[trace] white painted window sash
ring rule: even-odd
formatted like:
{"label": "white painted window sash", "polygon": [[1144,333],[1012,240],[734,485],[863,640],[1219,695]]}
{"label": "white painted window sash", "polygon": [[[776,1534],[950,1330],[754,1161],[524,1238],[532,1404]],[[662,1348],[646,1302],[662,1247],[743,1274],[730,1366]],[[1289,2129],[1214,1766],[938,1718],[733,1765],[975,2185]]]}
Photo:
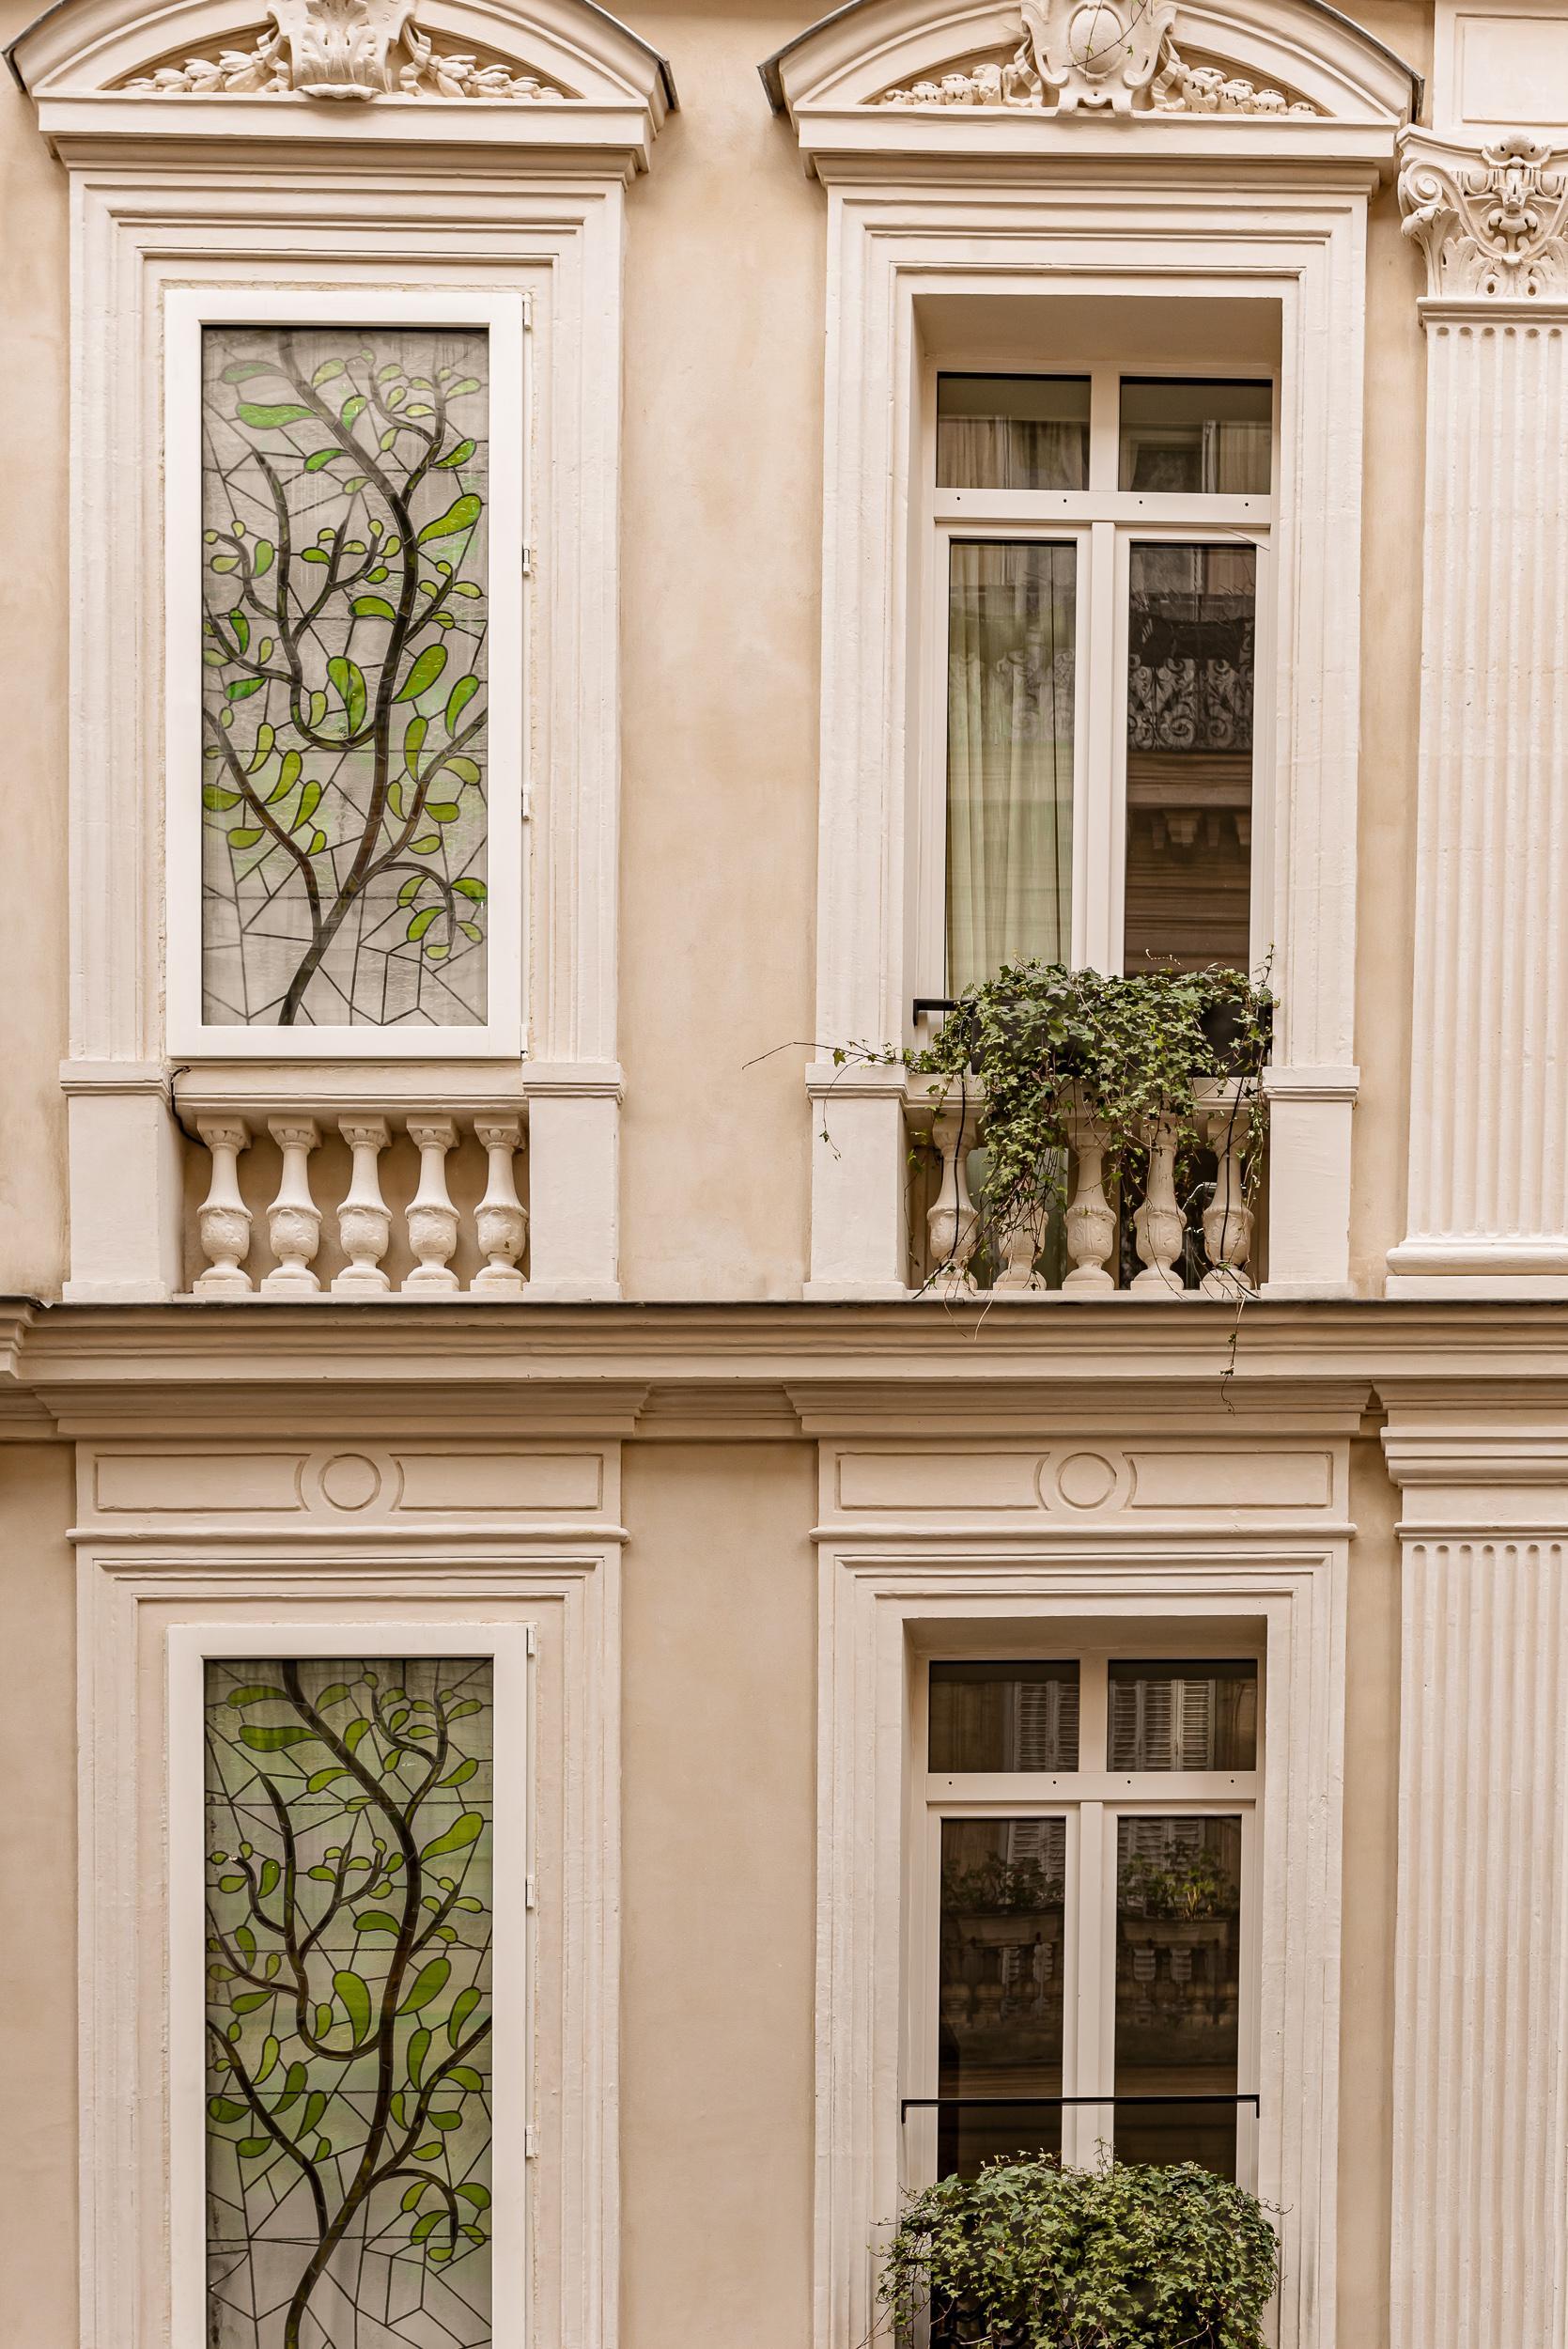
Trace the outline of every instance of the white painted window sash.
{"label": "white painted window sash", "polygon": [[168,1953],[170,2349],[203,2349],[206,2342],[206,2006],[204,1666],[209,1657],[465,1656],[490,1657],[493,1665],[492,2115],[491,2274],[494,2349],[528,2349],[530,2088],[534,1983],[528,1890],[533,1875],[532,1626],[376,1619],[349,1623],[274,1622],[178,1625],[167,1632],[169,1950]]}
{"label": "white painted window sash", "polygon": [[[1124,376],[1229,381],[1266,380],[1246,365],[1076,364],[1064,355],[1035,370],[1020,370],[1016,356],[993,368],[983,357],[959,362],[950,351],[923,368],[924,411],[919,443],[929,552],[924,568],[924,704],[919,723],[911,935],[917,997],[946,995],[946,797],[950,547],[955,539],[1079,546],[1074,710],[1072,964],[1113,973],[1123,967],[1125,899],[1128,596],[1132,543],[1164,539],[1185,544],[1251,544],[1258,552],[1255,618],[1250,958],[1255,970],[1272,951],[1272,832],[1268,762],[1258,752],[1273,741],[1274,581],[1268,563],[1281,464],[1279,379],[1275,377],[1269,494],[1152,493],[1119,490],[1121,383]],[[939,374],[995,371],[1090,379],[1089,488],[1075,492],[935,487],[937,380]]]}
{"label": "white painted window sash", "polygon": [[[526,727],[523,701],[528,606],[526,295],[520,290],[372,288],[361,281],[324,290],[224,286],[171,288],[164,297],[165,776],[166,1027],[169,1051],[189,1060],[462,1059],[519,1053],[524,1049]],[[203,1019],[201,827],[202,329],[209,324],[275,322],[317,325],[480,327],[489,341],[488,739],[487,802],[489,893],[488,1019],[472,1026],[210,1024]]]}

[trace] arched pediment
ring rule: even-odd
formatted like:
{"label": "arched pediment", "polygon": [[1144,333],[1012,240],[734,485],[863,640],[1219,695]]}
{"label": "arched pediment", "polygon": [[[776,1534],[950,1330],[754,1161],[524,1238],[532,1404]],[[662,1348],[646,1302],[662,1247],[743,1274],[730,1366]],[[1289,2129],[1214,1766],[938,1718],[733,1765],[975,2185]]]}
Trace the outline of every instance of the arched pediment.
{"label": "arched pediment", "polygon": [[915,117],[1082,116],[1222,117],[1257,121],[1331,122],[1400,128],[1420,109],[1421,83],[1408,66],[1324,0],[850,0],[768,60],[760,70],[773,105],[798,121],[847,111],[890,110]]}
{"label": "arched pediment", "polygon": [[58,0],[13,42],[8,55],[14,76],[36,100],[46,131],[116,136],[411,136],[417,117],[423,132],[566,146],[631,147],[644,159],[648,139],[675,100],[668,67],[654,49],[589,0]]}

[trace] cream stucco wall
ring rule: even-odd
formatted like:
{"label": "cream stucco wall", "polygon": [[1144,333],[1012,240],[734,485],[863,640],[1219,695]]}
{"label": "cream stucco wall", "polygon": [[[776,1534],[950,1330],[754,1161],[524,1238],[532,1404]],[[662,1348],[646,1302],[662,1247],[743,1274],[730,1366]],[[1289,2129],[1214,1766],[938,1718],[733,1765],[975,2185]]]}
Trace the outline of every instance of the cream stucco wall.
{"label": "cream stucco wall", "polygon": [[[65,1110],[57,1072],[67,1046],[66,832],[68,462],[68,280],[66,178],[39,138],[32,108],[8,75],[0,75],[0,346],[6,356],[12,460],[0,478],[0,663],[5,678],[6,742],[0,786],[9,985],[0,994],[0,1057],[5,1110],[0,1159],[0,1290],[57,1294],[63,1272],[65,1217]],[[5,0],[0,9],[0,47],[37,13],[30,0]]]}
{"label": "cream stucco wall", "polygon": [[71,1455],[68,1446],[21,1443],[0,1447],[0,1626],[8,1660],[6,1699],[0,1705],[0,1880],[6,1888],[0,1943],[0,1977],[6,1987],[2,2053],[6,2124],[0,2128],[0,2276],[4,2280],[0,2331],[36,2349],[70,2349],[76,2341],[77,2178],[75,1903],[76,1861],[74,1579],[67,1531],[72,1517]]}

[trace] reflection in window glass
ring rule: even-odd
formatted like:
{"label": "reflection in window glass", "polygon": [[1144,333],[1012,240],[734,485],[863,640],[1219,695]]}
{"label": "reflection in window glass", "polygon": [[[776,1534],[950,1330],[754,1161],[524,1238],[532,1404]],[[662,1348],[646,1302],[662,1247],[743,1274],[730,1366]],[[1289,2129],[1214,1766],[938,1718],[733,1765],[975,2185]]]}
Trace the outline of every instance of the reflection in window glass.
{"label": "reflection in window glass", "polygon": [[937,481],[939,487],[1034,490],[1076,490],[1087,487],[1090,412],[1089,379],[1037,376],[942,375],[939,378]]}
{"label": "reflection in window glass", "polygon": [[401,1660],[228,1660],[206,1665],[208,2324],[204,2337],[221,2349],[429,2349],[437,2341],[487,2349],[490,2332],[490,1999],[493,1683],[489,1660],[425,1657]]}
{"label": "reflection in window glass", "polygon": [[1120,489],[1156,493],[1266,494],[1270,489],[1273,395],[1270,383],[1127,379],[1121,385]]}
{"label": "reflection in window glass", "polygon": [[[1062,1818],[945,1819],[942,1824],[939,1973],[939,2092],[944,2098],[1059,2097],[1063,2083],[1065,1825]],[[973,2176],[987,2158],[1021,2150],[1061,2152],[1061,2107],[1025,2102],[988,2112],[974,2105],[939,2108],[939,2175]]]}
{"label": "reflection in window glass", "polygon": [[1079,1751],[1079,1668],[1077,1662],[1012,1661],[933,1662],[929,1675],[929,1768],[939,1772],[1049,1772],[1077,1770]]}
{"label": "reflection in window glass", "polygon": [[1072,544],[955,542],[951,547],[948,703],[948,990],[955,996],[971,981],[992,977],[1003,962],[1063,958],[1070,953],[1077,553]]}
{"label": "reflection in window glass", "polygon": [[1250,546],[1142,543],[1129,549],[1125,969],[1131,973],[1164,965],[1195,971],[1215,962],[1245,969],[1250,962],[1252,780],[1257,552]]}
{"label": "reflection in window glass", "polygon": [[1193,2160],[1227,2178],[1235,2176],[1236,2109],[1234,2102],[1207,2104],[1185,2099],[1233,2098],[1237,2091],[1240,1910],[1240,1819],[1235,1817],[1124,1817],[1118,1822],[1115,1997],[1115,2088],[1118,2098],[1170,2098],[1168,2103],[1118,2103],[1114,2122],[1117,2158],[1150,2164]]}
{"label": "reflection in window glass", "polygon": [[1257,1668],[1251,1661],[1112,1661],[1110,1666],[1108,1766],[1116,1771],[1250,1769],[1256,1767]]}

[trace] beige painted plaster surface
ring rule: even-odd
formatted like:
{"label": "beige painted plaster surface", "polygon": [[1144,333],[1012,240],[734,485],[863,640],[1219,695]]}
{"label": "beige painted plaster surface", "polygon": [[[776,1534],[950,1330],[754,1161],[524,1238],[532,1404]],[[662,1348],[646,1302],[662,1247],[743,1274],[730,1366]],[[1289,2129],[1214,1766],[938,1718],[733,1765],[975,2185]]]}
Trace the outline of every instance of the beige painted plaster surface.
{"label": "beige painted plaster surface", "polygon": [[1347,2349],[1381,2349],[1389,2335],[1389,2192],[1392,2150],[1391,2085],[1400,1672],[1400,1554],[1395,1528],[1399,1501],[1374,1439],[1352,1446],[1350,1515],[1358,1529],[1351,1549],[1346,1627],[1346,1689],[1342,1972],[1341,2123],[1338,2263],[1339,2338]]}
{"label": "beige painted plaster surface", "polygon": [[65,1536],[72,1515],[71,1453],[66,1445],[21,1444],[0,1447],[0,1633],[8,1661],[6,1700],[0,1710],[0,1883],[5,1889],[0,1952],[5,2023],[0,2047],[6,2123],[0,2133],[0,2337],[18,2349],[75,2349],[77,2299],[75,1644],[73,1559]]}
{"label": "beige painted plaster surface", "polygon": [[[0,1155],[0,1290],[56,1295],[65,1272],[65,1106],[56,1073],[67,1044],[66,836],[67,811],[68,228],[66,177],[39,136],[34,111],[8,74],[0,74],[0,350],[4,350],[10,460],[0,472],[0,677],[6,717],[4,758],[0,762],[0,838],[8,984],[0,993],[0,1078],[4,1135]],[[32,0],[0,0],[0,47],[38,13]]]}
{"label": "beige painted plaster surface", "polygon": [[809,20],[811,11],[640,9],[636,28],[675,61],[683,106],[661,132],[653,170],[629,195],[622,579],[624,681],[621,1021],[627,1096],[622,1150],[623,1289],[631,1298],[774,1298],[798,1294],[805,1262],[809,1118],[801,1076],[813,1013],[826,198],[803,173],[793,135],[768,112],[755,64]]}
{"label": "beige painted plaster surface", "polygon": [[698,2342],[757,2349],[800,2349],[810,2337],[811,2285],[816,1562],[808,1536],[815,1515],[815,1446],[629,1446],[624,1462],[627,1522],[635,1532],[625,1561],[623,1764],[623,2349],[693,2349]]}

